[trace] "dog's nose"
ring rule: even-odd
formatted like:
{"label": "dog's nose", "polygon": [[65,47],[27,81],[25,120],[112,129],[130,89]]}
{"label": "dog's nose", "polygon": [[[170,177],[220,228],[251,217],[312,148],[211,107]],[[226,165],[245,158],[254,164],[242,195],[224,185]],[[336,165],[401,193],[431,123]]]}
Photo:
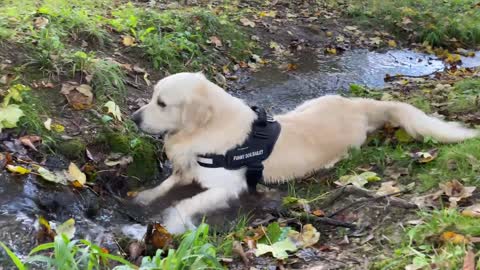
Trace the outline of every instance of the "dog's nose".
{"label": "dog's nose", "polygon": [[142,120],[142,117],[141,112],[142,111],[138,110],[132,114],[131,117],[130,117],[133,122],[138,126],[139,126]]}

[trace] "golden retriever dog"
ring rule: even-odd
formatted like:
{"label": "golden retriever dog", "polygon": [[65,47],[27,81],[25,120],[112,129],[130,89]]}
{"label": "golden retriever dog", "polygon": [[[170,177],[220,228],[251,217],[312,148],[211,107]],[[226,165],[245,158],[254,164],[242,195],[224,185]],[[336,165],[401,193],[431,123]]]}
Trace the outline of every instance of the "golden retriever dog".
{"label": "golden retriever dog", "polygon": [[[194,216],[227,207],[229,200],[236,198],[247,189],[245,173],[247,169],[229,170],[222,168],[210,168],[198,166],[198,155],[215,154],[224,155],[226,151],[242,144],[248,136],[257,115],[249,106],[240,99],[234,97],[199,73],[177,73],[161,80],[155,85],[152,100],[133,114],[132,119],[142,131],[151,134],[165,134],[164,143],[166,154],[173,166],[173,174],[155,188],[140,192],[135,199],[137,203],[145,205],[164,195],[174,186],[190,184],[195,181],[206,190],[196,195],[180,201],[163,212],[162,219],[167,230],[173,233],[180,233],[195,227],[192,220]],[[404,128],[414,139],[429,136],[441,142],[457,142],[480,135],[480,131],[462,127],[460,123],[448,122],[428,116],[420,110],[406,103],[383,101],[361,98],[347,98],[331,95],[307,101],[288,113],[273,117],[281,126],[281,130],[270,156],[264,161],[263,182],[268,183],[280,183],[302,177],[320,169],[332,167],[335,163],[347,155],[350,148],[358,148],[365,142],[368,133],[388,123]]]}

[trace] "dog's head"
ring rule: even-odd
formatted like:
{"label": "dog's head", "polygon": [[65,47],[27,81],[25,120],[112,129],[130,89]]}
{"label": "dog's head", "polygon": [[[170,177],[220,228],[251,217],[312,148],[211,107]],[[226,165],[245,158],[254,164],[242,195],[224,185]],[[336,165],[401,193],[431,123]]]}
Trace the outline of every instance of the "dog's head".
{"label": "dog's head", "polygon": [[208,95],[208,89],[211,83],[200,73],[179,73],[167,77],[159,81],[155,86],[152,98],[148,104],[140,108],[132,115],[132,119],[142,131],[151,134],[156,134],[171,133],[181,131],[188,132],[192,132],[198,128],[206,125],[212,116],[213,104]]}

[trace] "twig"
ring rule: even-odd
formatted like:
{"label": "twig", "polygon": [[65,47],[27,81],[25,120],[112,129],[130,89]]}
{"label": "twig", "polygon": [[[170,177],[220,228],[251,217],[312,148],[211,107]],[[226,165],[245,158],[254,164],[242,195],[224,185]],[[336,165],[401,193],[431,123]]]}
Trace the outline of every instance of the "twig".
{"label": "twig", "polygon": [[367,202],[380,200],[385,199],[389,199],[389,203],[393,206],[409,209],[417,208],[417,206],[402,199],[393,197],[391,196],[399,195],[410,190],[404,190],[384,195],[380,196],[375,195],[375,193],[371,191],[362,189],[352,186],[348,186],[343,188],[343,192],[345,192],[350,194],[354,194],[366,197],[369,197],[360,201],[356,201],[328,215],[330,218],[335,216],[353,206]]}
{"label": "twig", "polygon": [[428,77],[432,75],[436,74],[436,73],[441,71],[441,69],[438,69],[430,73],[422,75],[402,75],[404,74],[395,75],[389,76],[391,75],[386,76],[384,80],[388,82],[400,78],[423,78]]}
{"label": "twig", "polygon": [[306,219],[313,220],[316,222],[323,224],[334,226],[349,228],[353,229],[357,228],[355,227],[357,226],[351,223],[341,221],[328,217],[319,217],[306,213],[301,213],[293,211],[289,211],[289,215],[293,216],[297,218],[305,220]]}

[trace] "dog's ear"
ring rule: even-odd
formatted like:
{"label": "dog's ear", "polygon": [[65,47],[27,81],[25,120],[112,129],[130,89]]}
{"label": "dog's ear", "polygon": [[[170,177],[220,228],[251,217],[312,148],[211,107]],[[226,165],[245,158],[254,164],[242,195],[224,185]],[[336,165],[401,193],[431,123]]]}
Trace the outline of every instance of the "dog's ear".
{"label": "dog's ear", "polygon": [[181,119],[183,125],[183,129],[187,132],[190,133],[204,126],[211,120],[213,113],[213,107],[209,100],[205,94],[205,92],[201,93],[196,92],[185,104],[184,103]]}

